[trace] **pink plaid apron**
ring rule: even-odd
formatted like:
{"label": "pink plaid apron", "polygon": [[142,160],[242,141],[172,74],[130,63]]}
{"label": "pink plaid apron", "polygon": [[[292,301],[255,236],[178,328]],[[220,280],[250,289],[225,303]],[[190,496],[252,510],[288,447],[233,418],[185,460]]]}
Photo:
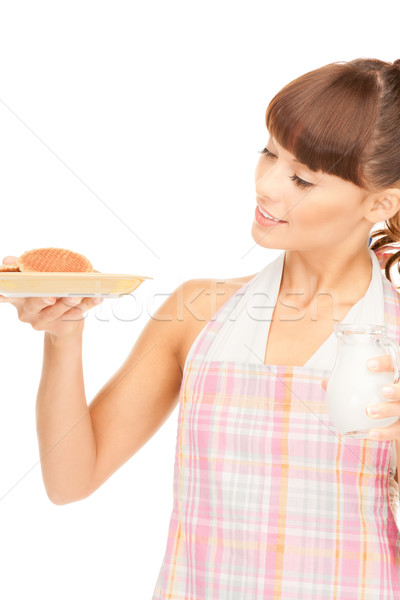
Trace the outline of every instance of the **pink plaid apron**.
{"label": "pink plaid apron", "polygon": [[[236,294],[243,294],[248,282],[219,309],[197,340],[191,359],[186,365],[181,386],[174,472],[173,505],[165,554],[152,600],[324,600],[400,600],[400,534],[390,504],[390,496],[396,483],[389,475],[391,442],[342,438],[336,431],[328,416],[321,380],[331,374],[327,369],[206,360],[208,351],[234,306]],[[390,336],[400,343],[400,313],[396,290],[384,277],[385,322]]]}

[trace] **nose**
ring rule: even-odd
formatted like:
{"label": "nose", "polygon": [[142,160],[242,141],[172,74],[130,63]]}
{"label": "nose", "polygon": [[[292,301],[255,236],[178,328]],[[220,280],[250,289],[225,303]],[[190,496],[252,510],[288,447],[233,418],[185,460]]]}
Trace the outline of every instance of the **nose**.
{"label": "nose", "polygon": [[275,199],[282,199],[283,193],[283,175],[282,168],[279,168],[277,164],[273,165],[269,165],[265,170],[260,172],[257,168],[255,175],[256,194],[262,198],[269,198],[272,202]]}

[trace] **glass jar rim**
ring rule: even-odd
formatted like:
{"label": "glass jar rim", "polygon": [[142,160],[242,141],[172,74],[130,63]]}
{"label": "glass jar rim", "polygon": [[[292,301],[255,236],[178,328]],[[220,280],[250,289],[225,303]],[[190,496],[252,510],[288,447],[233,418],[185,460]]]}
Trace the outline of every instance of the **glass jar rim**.
{"label": "glass jar rim", "polygon": [[363,334],[367,333],[376,335],[380,335],[387,336],[387,328],[385,325],[373,324],[350,324],[342,323],[340,324],[334,324],[334,330],[336,335],[351,334],[363,333]]}

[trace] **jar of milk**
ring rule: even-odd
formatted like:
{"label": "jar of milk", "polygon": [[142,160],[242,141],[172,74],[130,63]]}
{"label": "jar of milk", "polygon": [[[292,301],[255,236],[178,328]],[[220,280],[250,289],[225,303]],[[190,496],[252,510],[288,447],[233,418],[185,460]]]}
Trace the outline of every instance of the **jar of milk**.
{"label": "jar of milk", "polygon": [[[381,389],[384,385],[398,383],[400,374],[400,352],[399,347],[394,340],[388,337],[386,326],[376,325],[334,324],[334,328],[337,339],[337,349],[336,360],[331,375],[328,380],[326,392],[328,411],[332,422],[341,435],[357,438],[369,438],[368,433],[370,429],[390,426],[397,421],[399,417],[389,417],[381,419],[369,418],[365,410],[370,405],[391,401],[382,395]],[[369,359],[384,354],[389,354],[392,359],[393,371],[373,373],[368,368],[366,364]]]}

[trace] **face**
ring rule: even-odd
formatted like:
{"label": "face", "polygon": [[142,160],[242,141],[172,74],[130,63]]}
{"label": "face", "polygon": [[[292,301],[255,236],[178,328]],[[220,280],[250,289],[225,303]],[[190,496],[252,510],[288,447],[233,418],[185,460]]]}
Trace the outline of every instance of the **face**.
{"label": "face", "polygon": [[[363,202],[368,193],[357,186],[336,176],[327,174],[321,171],[314,172],[296,160],[295,156],[281,147],[271,135],[259,159],[255,170],[256,198],[257,206],[251,232],[253,238],[261,247],[281,249],[306,250],[332,248],[341,242],[345,242],[358,233],[361,239],[368,239],[372,223],[365,219],[365,206]],[[260,213],[258,207],[267,212],[272,216],[285,222],[277,222],[266,219]]]}

